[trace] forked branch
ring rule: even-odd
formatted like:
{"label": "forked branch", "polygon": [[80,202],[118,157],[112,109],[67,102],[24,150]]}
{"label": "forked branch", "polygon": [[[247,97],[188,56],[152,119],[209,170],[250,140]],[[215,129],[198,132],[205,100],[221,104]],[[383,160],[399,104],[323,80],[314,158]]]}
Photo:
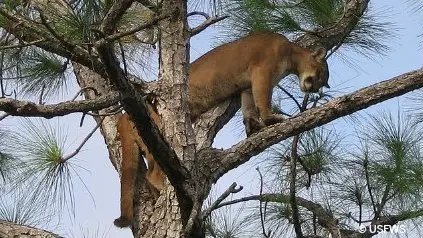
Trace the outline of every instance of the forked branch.
{"label": "forked branch", "polygon": [[240,192],[243,188],[243,186],[235,187],[238,185],[234,182],[231,186],[214,201],[208,208],[203,211],[202,215],[202,219],[205,220],[211,213],[214,210],[231,194],[234,194]]}

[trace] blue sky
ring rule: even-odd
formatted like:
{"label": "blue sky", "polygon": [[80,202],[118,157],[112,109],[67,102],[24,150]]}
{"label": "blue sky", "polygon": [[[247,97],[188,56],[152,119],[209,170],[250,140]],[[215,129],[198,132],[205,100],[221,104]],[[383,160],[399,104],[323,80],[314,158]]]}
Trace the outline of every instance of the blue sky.
{"label": "blue sky", "polygon": [[[413,10],[409,1],[371,1],[371,7],[396,25],[396,39],[387,39],[392,49],[386,56],[377,56],[370,59],[351,52],[344,52],[345,56],[351,58],[355,62],[356,66],[343,62],[336,54],[329,61],[331,75],[330,82],[333,89],[345,92],[352,92],[362,87],[367,86],[409,71],[417,69],[423,66],[423,38],[416,37],[423,32],[423,14]],[[75,219],[71,219],[66,215],[62,218],[61,225],[52,230],[67,237],[80,237],[84,230],[88,230],[90,234],[94,234],[96,230],[107,231],[108,237],[132,237],[129,229],[118,229],[113,226],[113,220],[119,216],[119,194],[120,190],[118,174],[113,168],[108,158],[108,154],[102,137],[98,131],[88,142],[78,157],[74,162],[90,171],[82,172],[81,175],[91,194],[92,198],[82,185],[78,184],[75,191],[76,205]],[[254,168],[265,158],[260,156],[241,166],[224,176],[216,185],[217,191],[225,190],[233,181],[244,186],[244,190],[239,196],[257,193],[257,173]],[[70,145],[68,152],[73,151],[88,132],[94,127],[93,119],[87,119],[82,129],[78,127],[80,115],[72,115],[61,118],[50,120],[55,124],[59,123],[69,134],[69,139],[74,142]],[[191,61],[210,50],[216,44],[215,35],[219,33],[212,27],[204,32],[194,37],[191,44]],[[215,141],[215,147],[227,147],[242,139],[243,135],[239,129],[235,129],[235,124],[232,120],[218,135]],[[398,105],[404,109],[408,101],[403,97],[399,99],[393,99],[365,111],[372,112],[389,109],[395,112]],[[17,119],[7,118],[3,123],[12,127],[17,127]],[[336,125],[342,131],[343,120],[339,120]]]}

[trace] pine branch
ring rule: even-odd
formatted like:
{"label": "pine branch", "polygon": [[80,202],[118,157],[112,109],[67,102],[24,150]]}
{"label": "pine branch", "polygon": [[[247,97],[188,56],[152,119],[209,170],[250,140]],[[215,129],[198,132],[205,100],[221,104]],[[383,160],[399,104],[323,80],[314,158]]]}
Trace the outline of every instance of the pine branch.
{"label": "pine branch", "polygon": [[65,58],[81,64],[101,75],[102,77],[107,78],[106,71],[101,61],[96,57],[95,57],[87,50],[80,46],[76,45],[71,49],[64,47],[61,42],[54,37],[48,30],[31,20],[15,15],[6,9],[0,7],[0,15],[4,17],[5,19],[4,29],[15,36],[15,37],[24,42],[34,42],[34,45],[44,50],[61,56]]}
{"label": "pine branch", "polygon": [[100,31],[106,35],[110,35],[115,32],[114,31],[116,27],[116,25],[122,17],[126,11],[126,10],[130,8],[130,7],[134,1],[135,0],[116,0],[112,6],[110,8],[103,20],[100,26]]}
{"label": "pine branch", "polygon": [[172,13],[167,13],[152,18],[152,19],[145,23],[131,29],[111,35],[105,37],[94,43],[97,46],[112,42],[126,36],[131,35],[144,29],[146,29],[152,27],[158,23],[159,21],[164,19],[170,16],[171,14]]}
{"label": "pine branch", "polygon": [[[314,214],[318,217],[319,224],[333,234],[333,233],[337,233],[338,229],[337,221],[336,220],[331,213],[327,211],[324,207],[319,204],[301,197],[296,197],[298,205],[308,210]],[[282,194],[273,194],[269,193],[269,194],[256,195],[245,197],[222,203],[215,208],[217,209],[226,206],[231,205],[242,202],[250,201],[273,202],[280,203],[289,204],[290,200],[290,196]]]}
{"label": "pine branch", "polygon": [[62,237],[58,235],[41,229],[33,228],[28,226],[20,225],[6,221],[2,220],[0,220],[0,235],[5,235],[5,237],[27,237],[29,233],[32,237],[51,238],[60,238]]}
{"label": "pine branch", "polygon": [[207,15],[206,14],[207,18],[203,23],[196,27],[191,29],[190,32],[191,37],[192,37],[198,34],[210,26],[225,19],[229,17],[230,16],[225,16],[219,17],[217,16],[211,17]]}
{"label": "pine branch", "polygon": [[4,98],[0,99],[0,110],[4,111],[8,114],[13,116],[36,117],[52,118],[58,116],[62,116],[77,112],[83,112],[94,111],[106,108],[114,105],[118,103],[120,99],[119,95],[116,93],[111,93],[111,94],[99,97],[95,99],[86,100],[78,101],[69,101],[56,104],[44,105],[35,104],[35,103],[27,101],[22,101],[14,99],[8,98]]}

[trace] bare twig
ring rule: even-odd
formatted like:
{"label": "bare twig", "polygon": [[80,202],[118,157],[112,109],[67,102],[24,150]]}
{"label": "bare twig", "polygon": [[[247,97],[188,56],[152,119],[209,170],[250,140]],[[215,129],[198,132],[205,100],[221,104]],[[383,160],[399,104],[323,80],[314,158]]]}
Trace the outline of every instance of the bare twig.
{"label": "bare twig", "polygon": [[75,101],[78,96],[82,95],[83,92],[87,90],[92,90],[94,92],[95,96],[99,96],[99,94],[97,90],[93,87],[88,86],[86,87],[81,88],[71,100],[71,101]]}
{"label": "bare twig", "polygon": [[93,117],[98,117],[109,116],[114,115],[123,111],[123,107],[120,106],[120,104],[117,108],[113,108],[111,109],[107,112],[102,113],[84,112],[82,114],[79,125],[81,128],[83,125],[84,120],[86,117],[86,115],[95,116]]}
{"label": "bare twig", "polygon": [[115,33],[116,34],[106,36],[95,42],[94,45],[98,47],[99,46],[112,42],[126,36],[131,35],[139,31],[152,27],[158,23],[160,21],[169,17],[173,12],[163,14],[152,18],[152,19],[145,23],[133,28],[126,31]]}
{"label": "bare twig", "polygon": [[219,204],[221,204],[223,200],[227,198],[230,194],[234,194],[240,192],[243,188],[243,186],[238,186],[240,187],[236,188],[237,184],[234,182],[235,183],[231,184],[229,188],[216,199],[208,208],[203,211],[202,215],[202,219],[204,220],[210,215],[212,211],[218,208]]}
{"label": "bare twig", "polygon": [[[294,228],[296,234],[298,238],[303,238],[304,236],[302,232],[300,219],[296,198],[296,163],[299,156],[298,155],[298,144],[300,137],[301,134],[294,136],[293,141],[291,147],[290,173],[290,204],[292,211],[292,216]],[[304,102],[303,105],[304,107]]]}
{"label": "bare twig", "polygon": [[385,187],[382,197],[379,204],[375,207],[377,207],[377,209],[374,215],[373,220],[376,221],[379,219],[383,209],[387,202],[388,202],[389,198],[389,194],[391,189],[390,184],[387,184]]}
{"label": "bare twig", "polygon": [[279,84],[276,86],[281,90],[286,94],[287,94],[288,97],[292,99],[297,106],[300,111],[302,107],[301,105],[295,97],[289,92],[285,89]]}
{"label": "bare twig", "polygon": [[365,171],[366,184],[367,190],[368,190],[371,202],[374,214],[376,214],[377,210],[376,204],[375,203],[373,194],[370,182],[370,180],[368,168],[368,159],[365,159],[363,162],[364,171]]}
{"label": "bare twig", "polygon": [[190,32],[191,37],[192,37],[198,34],[204,30],[211,25],[223,20],[229,17],[230,16],[225,16],[219,17],[215,16],[217,17],[211,17],[207,18],[207,20],[203,22],[203,23],[196,27],[191,29]]}
{"label": "bare twig", "polygon": [[261,223],[262,233],[265,238],[269,238],[271,234],[271,230],[269,230],[266,234],[265,224],[264,226],[265,220],[265,215],[267,215],[263,213],[263,208],[262,203],[263,203],[262,199],[263,193],[263,177],[259,169],[259,167],[257,167],[256,170],[258,171],[260,178],[260,194],[259,194],[261,198],[260,197],[259,203],[259,207],[260,217]]}
{"label": "bare twig", "polygon": [[38,104],[43,105],[44,105],[43,98],[44,96],[45,86],[46,88],[45,84],[43,84],[41,90],[38,100]]}
{"label": "bare twig", "polygon": [[198,11],[194,11],[189,13],[188,12],[187,17],[188,17],[192,16],[197,15],[203,16],[206,20],[209,19],[210,19],[210,17],[207,13]]}
{"label": "bare twig", "polygon": [[4,78],[3,80],[3,74],[4,58],[4,52],[1,52],[1,56],[0,69],[0,92],[1,90],[0,98],[4,98],[6,95],[3,82]]}
{"label": "bare twig", "polygon": [[68,155],[63,157],[64,158],[60,158],[60,163],[64,163],[78,154],[82,148],[95,132],[101,125],[101,124],[104,119],[104,117],[103,117],[100,122],[97,123],[97,124],[92,130],[84,139],[81,143],[76,149],[75,151]]}
{"label": "bare twig", "polygon": [[[281,194],[276,194],[268,193],[270,194],[254,195],[237,199],[230,201],[221,203],[218,207],[219,208],[226,206],[231,205],[242,202],[257,200],[256,201],[262,200],[260,201],[275,202],[280,203],[289,204],[289,199],[290,201],[289,195]],[[305,208],[317,216],[320,220],[328,223],[327,225],[335,224],[337,223],[332,214],[329,212],[322,206],[309,200],[305,199],[301,197],[296,197],[297,202],[298,200],[298,205]]]}
{"label": "bare twig", "polygon": [[364,220],[364,221],[360,219],[360,220],[357,219],[352,216],[351,212],[345,215],[347,216],[345,217],[350,218],[355,222],[359,224],[364,223],[370,222],[373,220]]}
{"label": "bare twig", "polygon": [[5,113],[3,113],[0,117],[0,121],[4,119],[10,115],[11,114]]}
{"label": "bare twig", "polygon": [[5,50],[9,49],[22,48],[32,46],[45,41],[46,40],[40,39],[38,40],[37,40],[25,43],[20,43],[17,45],[12,45],[0,46],[0,50]]}

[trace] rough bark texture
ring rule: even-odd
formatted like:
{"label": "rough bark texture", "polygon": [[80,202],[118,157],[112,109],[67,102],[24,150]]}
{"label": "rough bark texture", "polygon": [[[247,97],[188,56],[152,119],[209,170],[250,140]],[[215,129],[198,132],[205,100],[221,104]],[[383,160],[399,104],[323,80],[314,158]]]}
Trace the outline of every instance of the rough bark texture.
{"label": "rough bark texture", "polygon": [[20,225],[13,223],[1,220],[0,221],[0,238],[10,238],[14,237],[27,238],[60,238],[62,237],[58,235],[44,230],[27,226]]}
{"label": "rough bark texture", "polygon": [[[161,126],[161,131],[177,155],[177,159],[181,160],[186,168],[192,168],[195,156],[195,147],[194,134],[191,125],[188,102],[187,73],[187,68],[189,60],[188,45],[189,40],[188,35],[186,17],[185,19],[187,9],[186,2],[179,0],[163,1],[163,10],[176,9],[169,19],[163,20],[160,24],[161,33],[160,46],[160,67],[159,78],[161,81],[161,93],[157,102],[157,109],[164,123]],[[156,211],[151,218],[151,223],[154,224],[154,228],[149,230],[143,237],[179,237],[183,236],[183,228],[189,217],[193,204],[192,197],[182,196],[168,183],[158,200],[155,206]]]}

